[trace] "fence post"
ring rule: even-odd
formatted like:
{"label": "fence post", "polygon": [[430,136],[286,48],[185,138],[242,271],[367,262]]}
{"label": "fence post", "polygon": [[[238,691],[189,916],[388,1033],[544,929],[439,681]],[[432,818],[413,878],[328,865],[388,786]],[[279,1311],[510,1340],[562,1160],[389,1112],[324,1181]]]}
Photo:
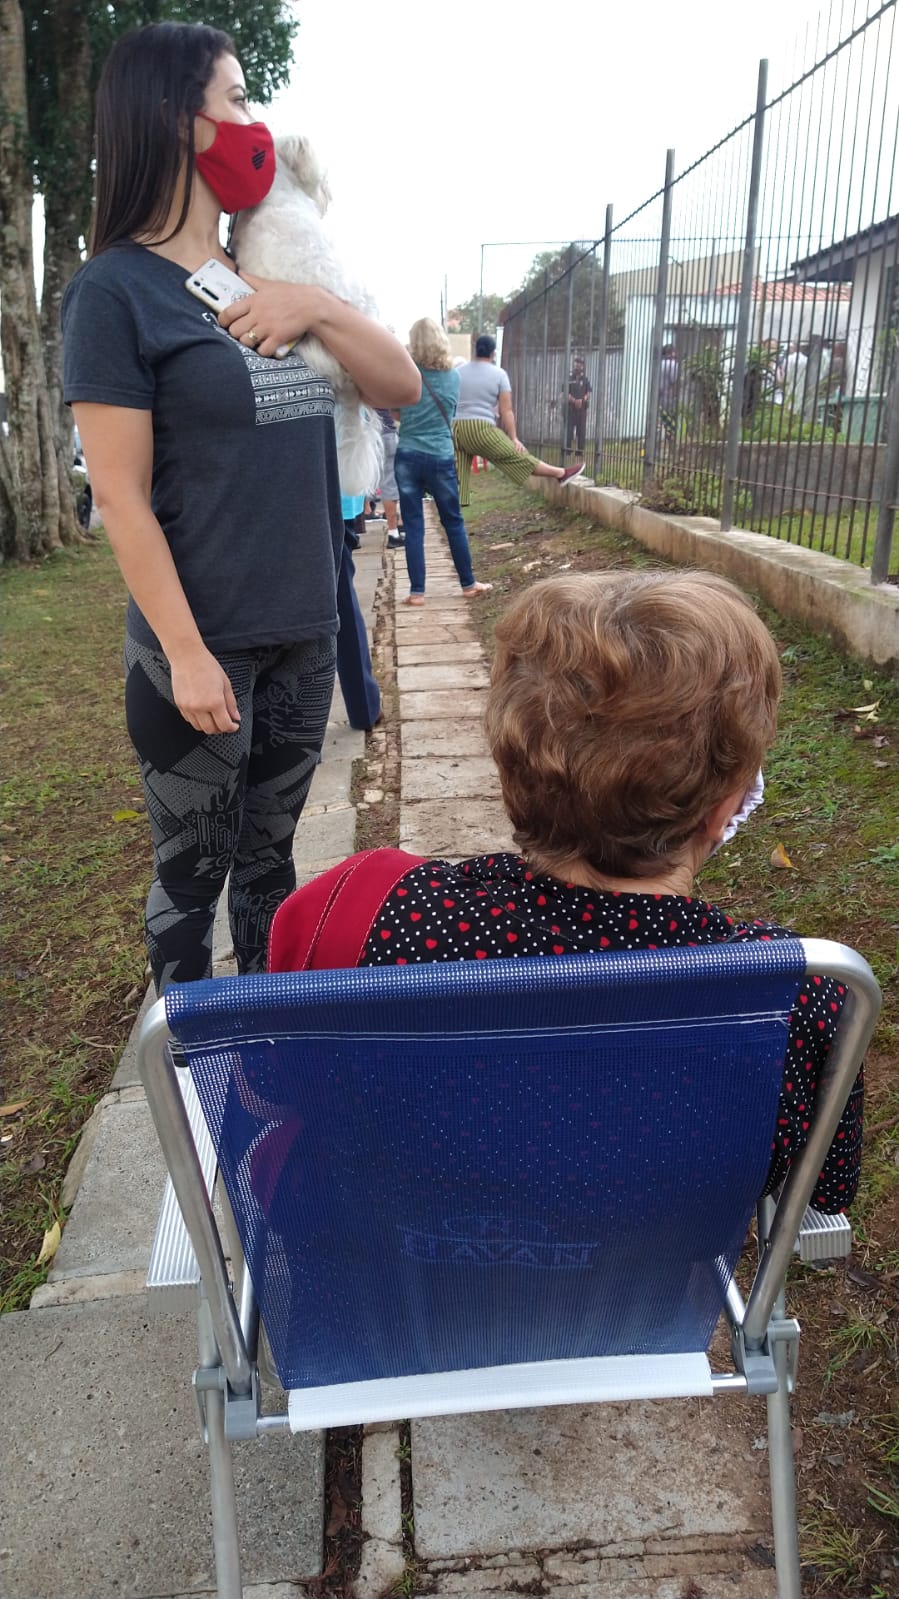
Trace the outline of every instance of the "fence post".
{"label": "fence post", "polygon": [[644,463],[643,474],[644,484],[655,474],[661,368],[661,353],[663,345],[667,300],[668,265],[674,167],[674,149],[667,149],[661,235],[651,353],[650,379],[644,447]]}
{"label": "fence post", "polygon": [[544,280],[543,297],[543,322],[542,363],[540,381],[540,413],[538,454],[542,459],[545,434],[544,429],[546,418],[548,340],[548,312],[549,308],[548,291],[548,267],[545,266],[543,276]]}
{"label": "fence post", "polygon": [[528,416],[528,409],[532,387],[528,365],[528,338],[531,302],[529,297],[523,313],[523,324],[520,375],[517,385],[516,400],[516,414],[519,436],[524,439],[531,437]]}
{"label": "fence post", "polygon": [[568,376],[571,370],[571,355],[574,283],[575,270],[574,266],[575,244],[571,243],[568,250],[569,261],[565,356],[563,370],[560,408],[561,418],[560,441],[560,459],[564,467],[567,450],[568,412],[567,398],[568,390]]}
{"label": "fence post", "polygon": [[767,89],[768,60],[762,58],[759,63],[751,164],[737,330],[732,373],[720,522],[721,530],[728,531],[732,529],[743,415],[743,396],[752,296],[756,265],[755,259]]}
{"label": "fence post", "polygon": [[871,566],[871,583],[882,583],[887,580],[899,489],[899,350],[894,350],[892,362],[892,375],[887,398],[887,427],[885,455],[879,493],[878,517]]}
{"label": "fence post", "polygon": [[597,478],[601,469],[605,432],[607,338],[613,217],[613,208],[611,204],[606,205],[602,276],[600,296],[597,371],[595,403],[595,429],[593,475]]}

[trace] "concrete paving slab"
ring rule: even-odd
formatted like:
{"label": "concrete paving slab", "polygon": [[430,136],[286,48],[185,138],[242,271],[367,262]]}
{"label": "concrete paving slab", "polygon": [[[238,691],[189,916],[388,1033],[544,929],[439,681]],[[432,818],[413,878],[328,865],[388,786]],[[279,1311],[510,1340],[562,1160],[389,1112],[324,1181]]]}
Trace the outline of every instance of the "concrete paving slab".
{"label": "concrete paving slab", "polygon": [[399,667],[397,671],[397,682],[401,695],[411,692],[450,689],[486,688],[490,677],[483,661],[468,662],[419,664]]}
{"label": "concrete paving slab", "polygon": [[406,606],[399,602],[396,609],[397,643],[406,641],[401,637],[418,626],[462,628],[467,630],[467,636],[471,637],[470,625],[467,621],[467,612],[461,605],[453,609],[437,601],[421,607]]}
{"label": "concrete paving slab", "polygon": [[[0,1356],[10,1401],[5,1432],[16,1466],[0,1473],[0,1591],[6,1599],[145,1599],[214,1590],[207,1466],[190,1380],[197,1358],[192,1315],[149,1320],[141,1304],[130,1298],[71,1308],[23,1312],[0,1317]],[[296,1582],[322,1570],[323,1437],[319,1434],[273,1436],[233,1448],[246,1583]],[[27,1424],[23,1425],[14,1401],[27,1393]]]}
{"label": "concrete paving slab", "polygon": [[307,817],[321,807],[349,802],[351,786],[353,761],[347,759],[330,758],[322,762],[316,770],[304,810],[303,815]]}
{"label": "concrete paving slab", "polygon": [[509,820],[501,804],[487,799],[474,801],[449,799],[402,803],[400,809],[400,847],[419,854],[457,859],[488,852],[514,849]]}
{"label": "concrete paving slab", "polygon": [[[506,1572],[483,1569],[468,1574],[472,1581],[463,1589],[452,1585],[451,1576],[438,1576],[426,1591],[442,1598],[451,1595],[458,1599],[462,1593],[466,1599],[520,1599],[523,1593],[537,1593],[557,1599],[684,1599],[685,1594],[701,1594],[710,1599],[776,1599],[776,1587],[772,1573],[747,1568],[710,1573],[693,1563],[688,1574],[678,1574],[666,1579],[657,1575],[645,1577],[638,1571],[621,1570],[621,1561],[598,1562],[596,1569],[584,1583],[555,1585],[539,1574],[535,1577],[529,1562],[518,1565]],[[736,1550],[733,1559],[740,1560]]]}
{"label": "concrete paving slab", "polygon": [[495,764],[490,756],[472,757],[407,758],[402,762],[401,779],[401,795],[404,802],[444,798],[446,804],[451,798],[480,797],[497,800],[500,796],[499,779]]}
{"label": "concrete paving slab", "polygon": [[[769,1537],[764,1458],[751,1449],[753,1429],[744,1400],[726,1399],[560,1408],[413,1421],[412,1448],[417,1553],[425,1558],[573,1545],[582,1541],[606,1546],[625,1541],[726,1535],[750,1542]],[[764,1408],[756,1401],[757,1431],[764,1430]]]}
{"label": "concrete paving slab", "polygon": [[145,1099],[141,1098],[102,1105],[91,1153],[48,1280],[51,1286],[65,1279],[147,1269],[166,1173],[164,1159]]}
{"label": "concrete paving slab", "polygon": [[360,730],[351,729],[345,721],[339,722],[330,719],[322,749],[322,761],[334,758],[354,760],[363,756],[365,745],[365,733]]}
{"label": "concrete paving slab", "polygon": [[353,853],[356,821],[355,810],[348,808],[324,812],[317,815],[301,816],[296,835],[294,857],[298,864],[312,865],[336,858],[343,858]]}
{"label": "concrete paving slab", "polygon": [[430,616],[415,630],[398,630],[397,655],[406,648],[428,645],[443,645],[453,648],[456,642],[463,643],[467,649],[474,643],[480,653],[480,646],[476,639],[472,628],[460,625],[432,625],[433,620]]}
{"label": "concrete paving slab", "polygon": [[397,665],[401,668],[421,664],[469,662],[483,660],[483,651],[479,643],[474,641],[426,642],[407,646],[399,645],[397,649]]}
{"label": "concrete paving slab", "polygon": [[443,717],[454,718],[465,716],[482,718],[485,710],[487,691],[486,686],[482,688],[468,687],[460,690],[434,689],[423,691],[404,691],[401,700],[401,714],[404,722],[420,719],[433,720]]}
{"label": "concrete paving slab", "polygon": [[481,720],[467,717],[452,717],[442,720],[417,719],[406,723],[402,730],[402,746],[404,759],[428,756],[442,757],[481,756],[487,752],[487,746]]}

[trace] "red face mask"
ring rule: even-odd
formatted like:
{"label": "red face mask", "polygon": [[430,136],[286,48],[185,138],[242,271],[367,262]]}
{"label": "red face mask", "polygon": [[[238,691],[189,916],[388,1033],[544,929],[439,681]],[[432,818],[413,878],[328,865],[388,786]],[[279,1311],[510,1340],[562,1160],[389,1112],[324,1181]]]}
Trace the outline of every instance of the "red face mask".
{"label": "red face mask", "polygon": [[273,138],[267,126],[261,120],[249,124],[215,120],[200,111],[199,116],[214,124],[216,132],[212,145],[205,151],[197,151],[195,157],[196,168],[213,191],[226,213],[233,213],[254,207],[266,197],[274,181],[275,165]]}

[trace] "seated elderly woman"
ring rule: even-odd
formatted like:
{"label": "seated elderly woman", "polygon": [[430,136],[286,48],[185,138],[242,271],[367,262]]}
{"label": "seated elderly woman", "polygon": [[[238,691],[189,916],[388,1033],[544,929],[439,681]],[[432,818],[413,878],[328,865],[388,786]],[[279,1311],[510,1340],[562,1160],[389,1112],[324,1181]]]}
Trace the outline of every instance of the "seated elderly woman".
{"label": "seated elderly woman", "polygon": [[[725,579],[701,572],[642,572],[555,577],[536,584],[513,602],[498,625],[486,726],[519,853],[496,852],[460,862],[400,860],[370,908],[361,907],[358,965],[533,957],[791,936],[786,929],[756,919],[738,920],[694,893],[694,877],[731,829],[775,734],[781,675],[775,642],[744,596]],[[782,1181],[793,1155],[803,1146],[844,992],[841,985],[815,977],[799,993],[790,1031],[766,1192]],[[862,1081],[859,1075],[811,1200],[822,1211],[839,1212],[852,1200],[858,1184],[862,1125]],[[292,896],[294,912],[320,904],[324,878]]]}

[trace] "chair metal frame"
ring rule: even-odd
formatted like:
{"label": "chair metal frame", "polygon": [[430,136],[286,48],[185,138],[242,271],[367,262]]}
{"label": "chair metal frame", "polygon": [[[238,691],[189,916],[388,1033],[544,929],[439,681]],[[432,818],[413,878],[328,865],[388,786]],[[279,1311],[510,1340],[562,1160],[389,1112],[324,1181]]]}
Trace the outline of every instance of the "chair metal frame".
{"label": "chair metal frame", "polygon": [[[789,1402],[795,1379],[800,1325],[785,1313],[785,1280],[813,1188],[877,1020],[881,991],[866,960],[850,948],[827,940],[801,939],[806,974],[832,978],[846,985],[847,993],[836,1039],[828,1059],[808,1140],[776,1199],[761,1199],[757,1210],[759,1265],[746,1302],[732,1278],[722,1285],[722,1308],[730,1327],[734,1371],[712,1374],[707,1363],[701,1387],[689,1371],[681,1388],[676,1367],[669,1387],[664,1362],[691,1361],[691,1356],[655,1356],[655,1377],[631,1371],[621,1387],[622,1357],[542,1363],[547,1367],[581,1368],[554,1373],[549,1396],[532,1387],[522,1398],[520,1375],[540,1377],[537,1368],[501,1367],[493,1371],[516,1374],[511,1390],[495,1386],[490,1395],[449,1373],[440,1404],[415,1376],[296,1392],[304,1399],[287,1414],[262,1414],[258,1373],[260,1312],[238,1242],[230,1236],[231,1274],[211,1200],[215,1159],[188,1070],[175,1064],[164,998],[151,1007],[138,1040],[138,1065],[169,1170],[173,1196],[164,1201],[161,1228],[167,1260],[183,1251],[182,1218],[197,1265],[171,1280],[199,1281],[199,1363],[193,1379],[203,1435],[208,1449],[218,1599],[241,1599],[242,1592],[231,1444],[277,1430],[499,1407],[667,1396],[685,1392],[765,1394],[773,1526],[779,1599],[802,1599]],[[845,1254],[848,1226],[839,1218],[818,1218],[826,1225],[811,1228],[812,1243],[806,1259]],[[156,1279],[166,1281],[166,1271],[157,1264]]]}

